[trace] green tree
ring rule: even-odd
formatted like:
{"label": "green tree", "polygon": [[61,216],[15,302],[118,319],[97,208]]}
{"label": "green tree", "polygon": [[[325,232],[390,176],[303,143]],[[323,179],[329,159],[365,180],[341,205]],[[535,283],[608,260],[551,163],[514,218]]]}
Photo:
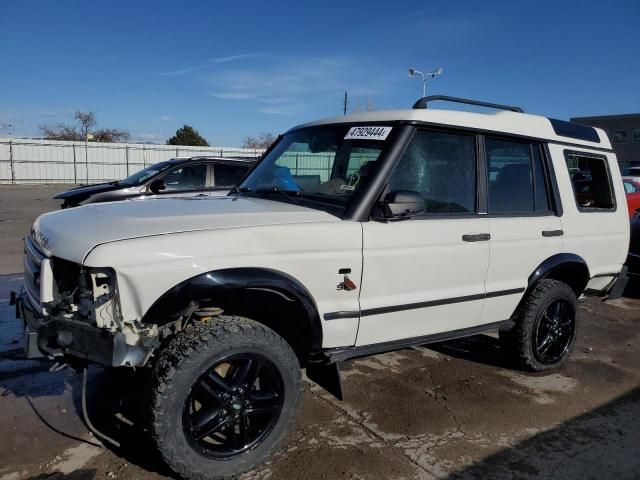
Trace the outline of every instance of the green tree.
{"label": "green tree", "polygon": [[180,128],[176,131],[175,135],[168,139],[166,143],[168,145],[200,146],[209,146],[209,144],[205,138],[200,135],[198,131],[191,126],[186,124]]}

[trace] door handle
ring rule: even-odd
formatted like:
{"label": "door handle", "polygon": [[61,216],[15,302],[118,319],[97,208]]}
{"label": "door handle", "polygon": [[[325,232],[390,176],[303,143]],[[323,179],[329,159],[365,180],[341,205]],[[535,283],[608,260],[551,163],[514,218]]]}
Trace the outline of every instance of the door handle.
{"label": "door handle", "polygon": [[563,230],[546,230],[541,232],[543,237],[554,237],[563,236],[564,234]]}
{"label": "door handle", "polygon": [[490,240],[491,236],[491,235],[487,233],[483,233],[481,234],[468,234],[462,235],[462,240],[466,242],[475,242],[486,241]]}

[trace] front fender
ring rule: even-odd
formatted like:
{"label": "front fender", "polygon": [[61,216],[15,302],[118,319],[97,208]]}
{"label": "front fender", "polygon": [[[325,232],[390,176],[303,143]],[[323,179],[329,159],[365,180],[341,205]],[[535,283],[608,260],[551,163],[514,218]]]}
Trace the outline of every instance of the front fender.
{"label": "front fender", "polygon": [[288,302],[295,302],[305,314],[306,318],[301,319],[310,336],[310,345],[314,350],[322,347],[322,325],[316,304],[310,292],[295,278],[283,272],[265,268],[254,268],[248,267],[223,269],[207,272],[188,279],[174,286],[155,301],[142,318],[142,323],[162,325],[175,320],[199,307],[236,305],[243,300],[243,294],[252,291],[264,291],[277,295]]}

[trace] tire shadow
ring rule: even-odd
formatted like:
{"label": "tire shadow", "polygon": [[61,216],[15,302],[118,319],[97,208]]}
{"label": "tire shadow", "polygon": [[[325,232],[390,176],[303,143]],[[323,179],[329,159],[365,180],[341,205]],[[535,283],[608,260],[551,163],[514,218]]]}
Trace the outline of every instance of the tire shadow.
{"label": "tire shadow", "polygon": [[82,469],[66,474],[59,472],[54,472],[30,477],[26,480],[93,480],[97,473],[95,469]]}
{"label": "tire shadow", "polygon": [[[136,371],[126,368],[106,368],[97,370],[90,378],[87,387],[87,410],[90,422],[102,433],[119,442],[119,447],[101,439],[102,444],[115,455],[145,470],[165,476],[173,475],[154,448],[147,426],[149,369],[140,369]],[[77,414],[82,417],[81,380],[74,389],[74,403]]]}
{"label": "tire shadow", "polygon": [[424,345],[424,347],[432,350],[444,355],[468,361],[501,368],[511,368],[508,361],[500,347],[500,343],[497,338],[484,334],[471,336],[439,343]]}

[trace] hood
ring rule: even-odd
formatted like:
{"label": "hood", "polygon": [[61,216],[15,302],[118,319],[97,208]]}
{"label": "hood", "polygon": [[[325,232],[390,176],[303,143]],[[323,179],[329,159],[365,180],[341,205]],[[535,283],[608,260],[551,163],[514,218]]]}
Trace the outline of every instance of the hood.
{"label": "hood", "polygon": [[55,199],[76,199],[79,201],[83,200],[95,194],[110,191],[117,190],[123,188],[115,182],[111,182],[107,183],[103,183],[77,187],[58,194],[53,197]]}
{"label": "hood", "polygon": [[48,213],[39,217],[33,225],[32,236],[50,255],[81,263],[92,248],[100,244],[121,240],[158,235],[193,231],[295,223],[341,221],[338,217],[323,211],[277,201],[258,198],[226,197],[187,197],[139,200],[92,204]]}

